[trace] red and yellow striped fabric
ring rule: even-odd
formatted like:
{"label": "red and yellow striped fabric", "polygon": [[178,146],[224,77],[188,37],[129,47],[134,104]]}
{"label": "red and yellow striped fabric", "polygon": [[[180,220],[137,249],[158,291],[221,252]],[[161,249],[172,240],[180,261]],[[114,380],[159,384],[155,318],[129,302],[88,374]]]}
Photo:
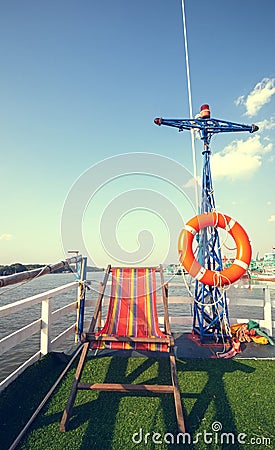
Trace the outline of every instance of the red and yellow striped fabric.
{"label": "red and yellow striped fabric", "polygon": [[[155,268],[112,268],[112,283],[109,307],[105,324],[101,331],[95,334],[98,336],[117,336],[161,338],[165,338],[167,336],[159,329],[156,305],[156,277]],[[93,344],[92,348],[132,349],[156,351],[168,351],[168,344],[156,343],[156,344],[137,342],[106,342],[98,341]]]}

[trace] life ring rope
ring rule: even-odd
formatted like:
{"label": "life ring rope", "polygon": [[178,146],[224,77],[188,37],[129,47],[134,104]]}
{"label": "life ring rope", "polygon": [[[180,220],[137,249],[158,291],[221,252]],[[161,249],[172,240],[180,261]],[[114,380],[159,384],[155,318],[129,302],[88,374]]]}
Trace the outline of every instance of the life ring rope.
{"label": "life ring rope", "polygon": [[[216,211],[198,215],[189,220],[180,234],[178,244],[178,248],[181,262],[186,271],[194,278],[200,282],[209,285],[222,287],[230,284],[238,280],[246,271],[250,263],[252,254],[250,242],[247,233],[237,221],[226,215]],[[236,245],[236,258],[230,267],[219,271],[208,269],[200,265],[194,255],[193,248],[193,241],[196,234],[206,227],[222,228],[233,237]]]}

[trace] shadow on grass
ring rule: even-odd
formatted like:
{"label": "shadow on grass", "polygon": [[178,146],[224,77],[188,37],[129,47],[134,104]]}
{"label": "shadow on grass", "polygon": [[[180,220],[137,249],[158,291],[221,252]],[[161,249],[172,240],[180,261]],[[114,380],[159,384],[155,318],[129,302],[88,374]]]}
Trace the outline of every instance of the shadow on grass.
{"label": "shadow on grass", "polygon": [[[235,413],[232,409],[226,393],[223,376],[228,373],[233,373],[237,371],[248,373],[252,373],[256,369],[234,360],[212,360],[195,359],[183,360],[177,359],[177,367],[182,395],[181,395],[186,421],[186,428],[192,437],[192,442],[196,444],[205,443],[205,439],[208,440],[208,445],[213,445],[211,448],[232,448],[232,438],[234,441],[234,449],[243,449],[243,445],[238,443],[237,437],[241,430],[237,430],[235,423]],[[206,375],[205,379],[197,384],[197,392],[188,392],[188,386],[192,386],[196,385],[196,377],[199,378],[203,373]],[[223,443],[221,443],[221,433],[231,433],[232,435],[228,437],[229,441],[228,446],[226,435],[223,439]],[[201,448],[193,444],[187,448]],[[189,408],[185,407],[185,403],[187,404],[189,399]],[[192,377],[190,384],[187,380]],[[219,445],[216,447],[212,444]],[[208,410],[211,406],[211,411]]]}
{"label": "shadow on grass", "polygon": [[[22,442],[24,448],[41,448],[35,442],[43,441],[46,449],[73,448],[77,450],[123,448],[131,449],[136,447],[132,440],[133,433],[143,426],[146,431],[157,430],[162,419],[163,421],[161,403],[157,394],[147,393],[124,393],[89,391],[79,391],[77,397],[68,426],[68,430],[65,434],[58,431],[62,413],[72,384],[73,372],[65,381],[66,387],[59,386],[54,397],[44,411],[32,425],[28,434]],[[134,382],[148,384],[170,384],[170,370],[167,358],[156,359],[152,358],[129,358],[124,357],[112,358],[89,358],[86,365],[87,371],[83,370],[82,381],[97,382],[113,383],[117,382],[130,384]],[[169,394],[163,394],[167,399],[165,405],[166,411],[170,409],[171,418],[170,423],[174,423],[175,419],[173,415],[173,396]],[[124,404],[120,411],[121,402],[128,397],[135,397],[132,403]],[[121,440],[121,444],[114,441],[114,433]],[[148,443],[145,449],[155,448]],[[147,405],[143,408],[144,399]],[[101,369],[104,365],[107,371]]]}
{"label": "shadow on grass", "polygon": [[[70,429],[79,427],[81,420],[89,418],[88,424],[79,449],[84,450],[91,448],[105,449],[113,448],[114,442],[114,434],[117,427],[123,432],[121,447],[117,444],[117,448],[124,448],[127,439],[127,448],[132,448],[136,447],[132,440],[133,431],[137,432],[136,428],[133,429],[133,424],[136,420],[136,416],[142,414],[142,405],[138,411],[131,411],[131,407],[122,413],[123,423],[119,425],[117,424],[120,407],[120,405],[124,398],[135,397],[140,399],[139,406],[144,398],[151,402],[154,397],[158,400],[159,396],[151,393],[128,393],[100,392],[96,400],[85,405],[79,406],[74,409],[74,416],[70,422]],[[117,383],[115,382],[130,384],[135,382],[143,374],[145,374],[141,382],[145,384],[165,384],[169,383],[169,366],[164,358],[157,360],[150,358],[144,360],[129,373],[129,358],[113,358],[110,363],[104,382],[107,383]],[[142,421],[137,420],[138,426],[142,425],[142,422],[146,421],[152,424],[151,428],[156,429],[157,425],[157,417],[159,414],[159,410],[155,410],[149,417],[143,417]],[[158,367],[155,376],[151,376],[151,369],[156,363]],[[132,406],[137,403],[135,398]],[[145,449],[151,449],[150,445]],[[148,376],[145,375],[148,369]]]}
{"label": "shadow on grass", "polygon": [[[69,376],[67,381],[67,388],[58,388],[55,400],[56,407],[52,407],[33,424],[32,430],[36,432],[45,432],[44,441],[56,442],[56,446],[46,447],[52,449],[71,448],[83,450],[92,449],[120,450],[125,448],[143,450],[184,448],[176,443],[177,431],[173,395],[169,394],[156,395],[149,393],[126,393],[79,391],[66,434],[58,431],[63,406],[67,400],[73,376]],[[186,428],[191,440],[186,442],[190,450],[206,448],[203,433],[212,433],[213,440],[215,436],[212,426],[215,421],[222,424],[221,432],[232,433],[236,438],[240,431],[235,424],[235,414],[230,405],[226,393],[224,376],[229,373],[237,379],[236,371],[250,373],[256,369],[235,360],[177,359],[177,368]],[[98,357],[87,360],[87,373],[83,372],[83,381],[113,383],[171,384],[169,358],[156,359],[150,358],[102,358]],[[231,449],[232,445],[207,443],[214,449]],[[161,445],[155,444],[153,440],[156,433],[160,433]],[[234,441],[234,449],[241,450],[243,446]],[[127,403],[126,397],[136,397]],[[132,438],[133,433],[137,433],[135,443]],[[25,448],[39,448],[30,446],[32,441]],[[34,432],[33,440],[38,436]],[[198,443],[193,442],[197,437]]]}
{"label": "shadow on grass", "polygon": [[[201,448],[206,444],[211,445],[215,448],[231,449],[233,444],[235,449],[240,450],[244,447],[237,440],[238,432],[235,422],[235,413],[232,409],[226,394],[224,379],[225,374],[239,372],[251,373],[256,369],[234,360],[196,360],[177,360],[177,367],[181,390],[181,396],[188,436],[184,438],[189,450]],[[173,449],[178,448],[177,437],[178,432],[174,407],[173,395],[155,395],[148,393],[139,393],[138,397],[158,398],[156,410],[151,411],[151,415],[137,418],[135,431],[136,435],[136,446],[132,439],[133,429],[130,418],[124,413],[122,425],[118,426],[120,402],[123,398],[137,395],[100,392],[96,401],[75,408],[74,415],[70,423],[70,429],[75,429],[79,427],[84,419],[88,420],[88,424],[80,449],[84,450],[91,448],[120,448],[119,442],[114,446],[114,436],[115,430],[129,429],[129,440],[126,448],[144,448],[148,449],[161,448]],[[126,375],[128,364],[128,358],[112,358],[105,380],[106,383],[120,382],[125,383],[132,383],[144,372],[157,363],[158,370],[155,374],[142,382],[150,384],[171,384],[169,358],[162,358],[158,360],[146,359],[130,373]],[[196,374],[201,374],[203,379],[196,387]],[[193,403],[192,407],[185,405],[189,399]],[[123,449],[126,444],[122,437],[121,445]],[[179,436],[179,442],[182,447],[184,441]],[[141,417],[143,412],[141,408],[138,413]],[[221,429],[211,428],[220,425]],[[160,422],[160,416],[163,422],[161,426]],[[192,377],[190,384],[187,380]],[[223,438],[221,433],[226,433]],[[158,445],[160,440],[163,445]]]}
{"label": "shadow on grass", "polygon": [[50,353],[34,364],[26,369],[23,374],[8,386],[0,395],[0,450],[8,449],[14,440],[22,429],[60,374],[64,368],[67,362],[66,357],[62,358],[63,355],[58,353]]}

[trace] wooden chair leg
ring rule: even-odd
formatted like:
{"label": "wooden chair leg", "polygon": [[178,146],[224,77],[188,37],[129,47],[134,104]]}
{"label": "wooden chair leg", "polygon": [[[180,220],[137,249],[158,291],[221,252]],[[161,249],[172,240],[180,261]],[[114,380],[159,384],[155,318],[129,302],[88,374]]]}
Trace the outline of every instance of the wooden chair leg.
{"label": "wooden chair leg", "polygon": [[77,392],[78,384],[81,378],[82,372],[84,368],[85,362],[89,349],[90,343],[88,342],[84,344],[83,348],[77,368],[73,384],[71,391],[65,410],[64,410],[60,425],[60,430],[61,432],[65,432],[67,430],[67,426],[71,415],[72,410],[75,400]]}
{"label": "wooden chair leg", "polygon": [[172,352],[170,355],[170,361],[171,375],[174,392],[174,399],[176,414],[178,426],[178,430],[183,433],[185,433],[185,426],[182,408],[182,406],[178,381],[175,356]]}

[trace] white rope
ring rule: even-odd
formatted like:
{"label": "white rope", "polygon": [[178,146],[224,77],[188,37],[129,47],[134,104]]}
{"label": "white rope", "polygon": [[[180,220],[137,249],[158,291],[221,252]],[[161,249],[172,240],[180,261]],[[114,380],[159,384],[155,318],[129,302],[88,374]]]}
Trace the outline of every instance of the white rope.
{"label": "white rope", "polygon": [[196,300],[189,288],[186,279],[183,266],[180,261],[180,266],[182,269],[182,275],[184,283],[189,295],[194,298],[194,301],[199,305],[205,307],[214,306],[214,307],[219,318],[219,323],[220,327],[223,346],[223,350],[219,352],[215,352],[217,357],[220,357],[220,355],[224,355],[227,351],[225,339],[225,335],[230,337],[231,338],[232,336],[229,324],[227,318],[225,311],[223,314],[222,320],[220,317],[218,307],[219,306],[217,306],[222,296],[224,300],[225,291],[231,286],[224,286],[222,287],[222,291],[220,296],[217,300],[212,303],[203,303]]}
{"label": "white rope", "polygon": [[185,274],[185,270],[183,266],[181,265],[183,264],[180,264],[182,277],[185,285],[185,287],[189,295],[189,296],[194,298],[193,294],[190,289],[187,282]]}
{"label": "white rope", "polygon": [[[191,86],[190,67],[189,63],[188,44],[187,39],[186,20],[184,0],[181,1],[182,8],[182,12],[183,26],[184,36],[185,52],[186,66],[187,80],[188,90],[189,110],[190,118],[193,118],[192,97],[191,90]],[[195,194],[196,206],[196,210],[199,211],[199,200],[198,193],[197,170],[196,156],[195,147],[195,136],[194,131],[195,130],[191,129],[191,145],[192,149],[193,169],[193,173],[195,181]]]}
{"label": "white rope", "polygon": [[221,212],[220,212],[215,209],[213,212],[214,212],[217,214],[216,217],[216,222],[214,225],[214,227],[217,227],[218,221],[218,216],[219,214],[222,215],[223,218],[225,223],[226,223],[226,227],[224,228],[226,232],[224,240],[223,240],[218,248],[220,250],[223,246],[228,250],[232,251],[237,250],[237,247],[231,248],[229,247],[225,244],[228,239],[229,235],[229,230],[227,221],[225,216],[226,215]]}

